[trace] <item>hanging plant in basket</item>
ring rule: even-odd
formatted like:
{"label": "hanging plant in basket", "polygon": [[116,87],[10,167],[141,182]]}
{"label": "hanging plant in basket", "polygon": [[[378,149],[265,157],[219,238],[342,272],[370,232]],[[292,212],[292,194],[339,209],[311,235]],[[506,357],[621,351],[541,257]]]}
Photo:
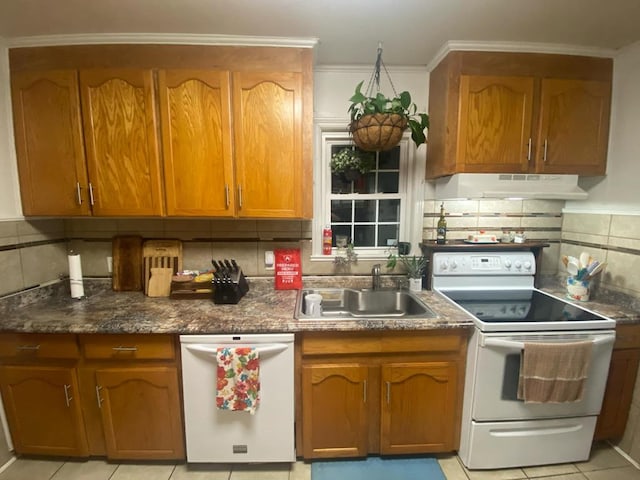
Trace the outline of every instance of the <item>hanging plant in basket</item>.
{"label": "hanging plant in basket", "polygon": [[[417,147],[426,142],[425,130],[429,125],[429,119],[427,113],[418,113],[416,104],[412,102],[411,94],[407,90],[397,94],[389,75],[382,61],[382,50],[379,46],[376,65],[366,93],[362,92],[363,81],[358,84],[353,95],[350,99],[351,104],[348,110],[351,119],[349,130],[352,135],[354,143],[364,151],[384,151],[392,148],[399,143],[405,128],[410,127],[412,139]],[[380,66],[383,67],[391,84],[395,96],[390,99],[379,91]],[[377,94],[373,95],[373,83],[377,86]]]}
{"label": "hanging plant in basket", "polygon": [[372,170],[375,166],[375,157],[373,153],[359,150],[354,147],[345,147],[331,157],[330,167],[333,174],[342,174],[349,182],[357,179],[360,175],[365,174]]}

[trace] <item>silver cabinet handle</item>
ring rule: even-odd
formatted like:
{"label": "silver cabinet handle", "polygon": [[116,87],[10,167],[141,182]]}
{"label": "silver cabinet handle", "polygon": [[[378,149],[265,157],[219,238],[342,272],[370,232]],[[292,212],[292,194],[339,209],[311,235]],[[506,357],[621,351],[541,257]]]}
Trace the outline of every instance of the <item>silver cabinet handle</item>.
{"label": "silver cabinet handle", "polygon": [[70,388],[71,390],[71,385],[66,385],[65,383],[64,387],[64,391],[66,404],[67,407],[70,407],[70,401],[74,398],[69,395]]}
{"label": "silver cabinet handle", "polygon": [[95,203],[94,198],[93,187],[91,181],[89,184],[90,206],[94,206]]}
{"label": "silver cabinet handle", "polygon": [[547,158],[548,144],[548,140],[546,139],[545,138],[544,145],[543,158],[543,162],[545,162],[546,164]]}
{"label": "silver cabinet handle", "polygon": [[37,351],[40,349],[40,345],[38,344],[34,345],[19,345],[16,347],[18,351]]}
{"label": "silver cabinet handle", "polygon": [[242,208],[243,201],[242,194],[242,186],[240,185],[238,185],[238,202],[239,208]]}
{"label": "silver cabinet handle", "polygon": [[367,382],[368,381],[364,380],[363,385],[363,401],[366,405],[367,399]]}
{"label": "silver cabinet handle", "polygon": [[225,208],[229,208],[230,203],[229,192],[229,188],[228,184],[225,184]]}
{"label": "silver cabinet handle", "polygon": [[388,405],[390,402],[390,382],[387,381],[386,384],[386,399]]}
{"label": "silver cabinet handle", "polygon": [[137,347],[134,346],[130,347],[122,346],[118,346],[116,347],[112,347],[112,350],[118,352],[133,352],[137,351]]}
{"label": "silver cabinet handle", "polygon": [[81,188],[79,182],[76,182],[76,189],[78,205],[82,205],[83,202],[82,201]]}
{"label": "silver cabinet handle", "polygon": [[532,142],[532,141],[530,137],[528,141],[527,161],[531,161]]}
{"label": "silver cabinet handle", "polygon": [[95,389],[96,393],[96,397],[98,405],[98,408],[102,408],[101,407],[103,400],[101,397],[100,392],[100,391],[102,388],[101,386],[97,385],[96,385]]}

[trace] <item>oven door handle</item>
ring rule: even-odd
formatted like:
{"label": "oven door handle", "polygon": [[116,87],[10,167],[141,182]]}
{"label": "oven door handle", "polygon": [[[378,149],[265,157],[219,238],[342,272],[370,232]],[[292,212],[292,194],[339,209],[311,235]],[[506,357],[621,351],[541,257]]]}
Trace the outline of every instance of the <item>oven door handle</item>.
{"label": "oven door handle", "polygon": [[[498,338],[483,338],[481,344],[482,347],[489,346],[509,348],[523,349],[525,345],[525,342],[506,340]],[[615,335],[599,337],[592,340],[592,344],[604,344],[613,343],[615,340]]]}

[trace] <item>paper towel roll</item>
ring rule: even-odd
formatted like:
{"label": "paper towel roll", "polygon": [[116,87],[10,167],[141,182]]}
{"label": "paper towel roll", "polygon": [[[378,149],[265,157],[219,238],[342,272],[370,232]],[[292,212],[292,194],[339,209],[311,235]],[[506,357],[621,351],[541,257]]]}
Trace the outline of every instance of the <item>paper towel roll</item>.
{"label": "paper towel roll", "polygon": [[79,254],[70,253],[68,256],[69,270],[71,297],[76,299],[84,297],[84,292],[82,272],[81,259]]}

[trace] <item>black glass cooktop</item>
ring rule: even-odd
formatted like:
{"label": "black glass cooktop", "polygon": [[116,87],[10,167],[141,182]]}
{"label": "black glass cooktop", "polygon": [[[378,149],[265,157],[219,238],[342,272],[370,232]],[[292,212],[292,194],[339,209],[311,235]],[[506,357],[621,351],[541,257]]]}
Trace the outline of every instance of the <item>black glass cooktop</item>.
{"label": "black glass cooktop", "polygon": [[537,290],[446,290],[442,293],[485,323],[512,322],[546,322],[587,321],[607,320],[603,317],[560,299]]}

